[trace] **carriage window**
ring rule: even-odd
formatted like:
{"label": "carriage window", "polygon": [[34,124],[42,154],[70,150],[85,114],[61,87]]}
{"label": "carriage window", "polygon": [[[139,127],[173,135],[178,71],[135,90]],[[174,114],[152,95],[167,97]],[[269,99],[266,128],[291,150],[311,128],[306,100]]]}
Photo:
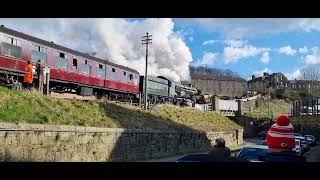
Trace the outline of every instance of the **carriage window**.
{"label": "carriage window", "polygon": [[82,71],[81,72],[85,74],[91,74],[91,66],[88,62],[88,60],[82,60],[82,67],[81,65],[82,69],[81,67]]}
{"label": "carriage window", "polygon": [[73,70],[77,70],[77,59],[73,59]]}
{"label": "carriage window", "polygon": [[133,78],[133,75],[131,73],[129,76],[130,80],[134,79]]}
{"label": "carriage window", "polygon": [[111,68],[111,80],[116,80],[116,73],[114,72],[116,72],[115,68]]}
{"label": "carriage window", "polygon": [[66,59],[66,55],[65,54],[60,52],[59,55],[59,57]]}
{"label": "carriage window", "polygon": [[8,56],[17,57],[15,58],[20,58],[22,53],[22,41],[17,39],[6,36],[5,37],[4,35],[2,44],[3,48],[3,54]]}
{"label": "carriage window", "polygon": [[46,53],[47,52],[47,48],[34,44],[33,45],[33,49],[32,47],[33,51],[36,51]]}
{"label": "carriage window", "polygon": [[22,43],[22,41],[11,37],[5,36],[4,37],[4,41],[3,42],[13,45],[21,47]]}
{"label": "carriage window", "polygon": [[39,60],[42,62],[40,63],[47,64],[47,49],[44,47],[34,44],[32,45],[31,58],[32,62],[36,63]]}
{"label": "carriage window", "polygon": [[105,75],[104,66],[102,64],[98,64],[97,72],[97,76],[102,77],[106,76]]}
{"label": "carriage window", "polygon": [[136,74],[134,77],[134,85],[138,85],[138,76]]}
{"label": "carriage window", "polygon": [[67,59],[67,55],[64,53],[60,52],[56,52],[55,62],[54,66],[57,68],[67,69],[67,63],[68,65]]}
{"label": "carriage window", "polygon": [[123,71],[122,82],[123,82],[127,83],[128,79],[127,75],[126,77],[126,73],[127,72]]}

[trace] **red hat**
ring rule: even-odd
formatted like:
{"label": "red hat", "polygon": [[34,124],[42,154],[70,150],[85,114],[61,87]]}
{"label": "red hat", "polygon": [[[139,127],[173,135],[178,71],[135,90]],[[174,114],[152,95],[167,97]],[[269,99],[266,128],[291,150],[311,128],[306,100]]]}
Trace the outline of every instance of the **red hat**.
{"label": "red hat", "polygon": [[286,116],[279,116],[277,119],[276,123],[274,124],[270,127],[266,137],[266,142],[269,148],[269,149],[286,150],[291,150],[295,147],[295,143],[294,132],[292,124],[290,123],[290,119]]}

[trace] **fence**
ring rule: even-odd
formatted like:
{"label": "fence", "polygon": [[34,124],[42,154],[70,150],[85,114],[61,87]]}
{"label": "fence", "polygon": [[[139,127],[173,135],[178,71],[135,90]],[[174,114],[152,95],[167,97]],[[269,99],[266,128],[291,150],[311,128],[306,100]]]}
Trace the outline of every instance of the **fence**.
{"label": "fence", "polygon": [[320,113],[320,98],[316,98],[318,99],[308,99],[296,101],[293,102],[291,110],[291,116],[309,115],[319,115]]}

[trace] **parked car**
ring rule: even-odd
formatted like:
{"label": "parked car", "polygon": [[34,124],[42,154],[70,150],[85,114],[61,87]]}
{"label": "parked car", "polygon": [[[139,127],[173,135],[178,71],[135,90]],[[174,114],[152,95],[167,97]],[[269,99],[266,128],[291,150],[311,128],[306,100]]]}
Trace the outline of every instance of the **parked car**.
{"label": "parked car", "polygon": [[242,160],[247,160],[251,162],[262,162],[265,157],[268,153],[269,152],[267,147],[245,147],[241,149],[237,157]]}
{"label": "parked car", "polygon": [[295,139],[296,139],[300,140],[303,147],[304,147],[304,151],[308,151],[310,148],[310,146],[306,139],[307,138],[302,135],[303,134],[295,133],[294,133],[294,135]]}
{"label": "parked car", "polygon": [[235,157],[224,158],[220,159],[214,158],[208,154],[190,154],[192,155],[187,155],[175,161],[178,162],[222,162],[220,161],[227,162],[248,162],[250,161],[239,159]]}
{"label": "parked car", "polygon": [[316,145],[316,138],[312,135],[305,135],[306,139],[309,144],[309,145],[314,146]]}
{"label": "parked car", "polygon": [[298,154],[301,155],[304,153],[304,148],[301,143],[301,140],[297,139],[295,139],[295,148],[291,149],[294,151]]}
{"label": "parked car", "polygon": [[267,134],[267,131],[261,131],[258,133],[258,137],[262,139],[265,139]]}

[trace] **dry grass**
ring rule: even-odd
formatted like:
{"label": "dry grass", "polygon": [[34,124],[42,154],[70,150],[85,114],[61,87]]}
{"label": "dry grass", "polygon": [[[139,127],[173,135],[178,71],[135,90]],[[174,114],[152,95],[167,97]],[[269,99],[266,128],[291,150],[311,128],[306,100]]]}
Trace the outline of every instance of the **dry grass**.
{"label": "dry grass", "polygon": [[[273,117],[276,117],[280,115],[281,114],[289,114],[290,112],[291,104],[281,99],[272,99],[270,103],[270,111],[272,116],[273,114]],[[252,117],[257,119],[260,120],[268,120],[268,100],[259,99],[258,101],[258,105],[252,112],[246,113],[246,116]]]}
{"label": "dry grass", "polygon": [[61,99],[54,98],[40,94],[35,91],[28,91],[20,92],[0,87],[0,121],[7,122],[31,123],[44,124],[67,125],[90,126],[116,128],[141,128],[145,129],[149,128],[154,129],[194,130],[205,131],[228,130],[240,127],[238,125],[222,115],[212,112],[204,112],[191,108],[184,108],[168,105],[160,105],[149,111],[145,111],[138,107],[127,104],[119,104],[112,102],[103,100],[86,102],[77,100]]}

